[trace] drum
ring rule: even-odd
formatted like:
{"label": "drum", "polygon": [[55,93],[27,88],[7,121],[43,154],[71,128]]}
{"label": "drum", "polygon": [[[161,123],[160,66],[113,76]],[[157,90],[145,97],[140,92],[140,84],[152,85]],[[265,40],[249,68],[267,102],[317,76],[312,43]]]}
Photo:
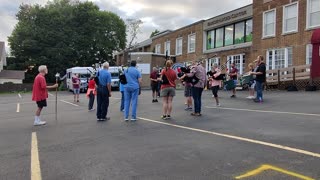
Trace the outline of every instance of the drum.
{"label": "drum", "polygon": [[253,76],[251,75],[244,75],[246,76],[242,76],[241,81],[240,79],[241,85],[249,84],[251,80],[252,81],[253,80]]}

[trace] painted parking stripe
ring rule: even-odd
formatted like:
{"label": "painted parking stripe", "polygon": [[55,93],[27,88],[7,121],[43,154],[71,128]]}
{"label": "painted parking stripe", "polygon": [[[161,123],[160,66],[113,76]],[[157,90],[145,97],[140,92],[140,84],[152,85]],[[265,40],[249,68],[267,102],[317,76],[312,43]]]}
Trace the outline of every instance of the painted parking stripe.
{"label": "painted parking stripe", "polygon": [[265,164],[260,167],[251,171],[248,172],[242,175],[235,177],[235,179],[242,179],[255,176],[263,172],[263,171],[270,170],[276,171],[280,173],[285,174],[289,176],[295,177],[304,180],[316,180],[310,177],[306,176],[305,176],[301,174],[290,171],[284,169],[269,165]]}
{"label": "painted parking stripe", "polygon": [[32,132],[31,152],[31,180],[40,180],[42,179],[41,175],[41,171],[39,157],[38,147],[37,136],[36,132]]}
{"label": "painted parking stripe", "polygon": [[205,106],[206,108],[213,109],[221,109],[228,110],[239,111],[256,112],[270,113],[279,114],[283,114],[296,115],[309,116],[313,116],[320,117],[320,114],[316,114],[304,113],[288,112],[280,111],[272,111],[262,110],[248,109],[232,108],[216,107]]}
{"label": "painted parking stripe", "polygon": [[49,93],[47,93],[51,96],[55,96],[53,94]]}
{"label": "painted parking stripe", "polygon": [[252,143],[275,148],[288,151],[306,155],[315,157],[320,158],[320,154],[305,150],[286,146],[262,141],[251,139],[238,136],[220,133],[199,129],[189,127],[178,125],[167,123],[155,120],[139,117],[138,116],[139,119],[150,122],[161,124],[173,127],[190,130],[193,131],[214,135],[231,139]]}
{"label": "painted parking stripe", "polygon": [[18,93],[19,98],[21,99],[22,97],[20,93]]}
{"label": "painted parking stripe", "polygon": [[74,106],[78,107],[79,105],[63,100],[60,100],[60,101]]}
{"label": "painted parking stripe", "polygon": [[20,112],[20,103],[17,103],[17,108],[16,112]]}

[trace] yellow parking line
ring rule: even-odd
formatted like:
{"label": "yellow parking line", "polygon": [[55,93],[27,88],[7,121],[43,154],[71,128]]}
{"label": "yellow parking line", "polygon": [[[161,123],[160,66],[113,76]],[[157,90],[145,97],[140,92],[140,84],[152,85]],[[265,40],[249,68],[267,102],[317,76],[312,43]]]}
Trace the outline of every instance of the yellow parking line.
{"label": "yellow parking line", "polygon": [[294,148],[282,145],[276,144],[271,143],[257,140],[246,138],[238,136],[220,133],[199,129],[189,127],[162,122],[155,120],[139,117],[137,118],[139,119],[150,122],[161,124],[173,127],[190,130],[193,131],[204,133],[213,135],[237,140],[261,145],[275,148],[288,151],[306,155],[315,157],[320,158],[320,154],[309,151],[304,150],[296,148]]}
{"label": "yellow parking line", "polygon": [[273,170],[290,176],[298,178],[304,180],[315,180],[315,179],[293,172],[273,166],[265,164],[258,168],[248,172],[240,176],[235,177],[235,179],[240,179],[247,178],[251,176],[255,176],[259,174],[264,171],[269,170]]}
{"label": "yellow parking line", "polygon": [[41,176],[40,162],[39,160],[38,147],[37,136],[36,132],[32,132],[31,152],[31,180],[40,180],[42,179]]}

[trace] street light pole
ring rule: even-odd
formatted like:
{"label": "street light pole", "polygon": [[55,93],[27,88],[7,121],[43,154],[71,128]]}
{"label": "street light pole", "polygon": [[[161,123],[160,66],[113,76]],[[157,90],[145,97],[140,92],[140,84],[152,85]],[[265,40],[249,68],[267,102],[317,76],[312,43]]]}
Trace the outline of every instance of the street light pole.
{"label": "street light pole", "polygon": [[[55,119],[57,122],[57,97],[58,93],[57,95],[58,87],[56,87],[56,93],[55,106]],[[58,79],[60,76],[59,72],[58,74],[57,72],[55,76],[56,80],[56,85],[58,83]]]}

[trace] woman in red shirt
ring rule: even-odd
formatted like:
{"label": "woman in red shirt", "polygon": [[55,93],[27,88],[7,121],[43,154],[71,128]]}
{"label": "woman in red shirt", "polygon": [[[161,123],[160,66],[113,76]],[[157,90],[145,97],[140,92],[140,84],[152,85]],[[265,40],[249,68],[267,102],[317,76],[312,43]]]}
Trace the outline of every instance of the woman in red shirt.
{"label": "woman in red shirt", "polygon": [[173,98],[175,95],[175,90],[176,86],[175,82],[177,78],[177,75],[175,71],[171,68],[173,64],[173,61],[171,60],[167,60],[166,63],[166,68],[162,70],[160,78],[161,82],[162,80],[160,96],[163,97],[163,114],[161,118],[165,120],[171,118],[172,106],[172,102]]}
{"label": "woman in red shirt", "polygon": [[96,91],[94,77],[92,76],[91,75],[90,80],[88,86],[87,94],[86,94],[89,99],[88,110],[91,111],[96,110],[93,107],[95,97]]}

